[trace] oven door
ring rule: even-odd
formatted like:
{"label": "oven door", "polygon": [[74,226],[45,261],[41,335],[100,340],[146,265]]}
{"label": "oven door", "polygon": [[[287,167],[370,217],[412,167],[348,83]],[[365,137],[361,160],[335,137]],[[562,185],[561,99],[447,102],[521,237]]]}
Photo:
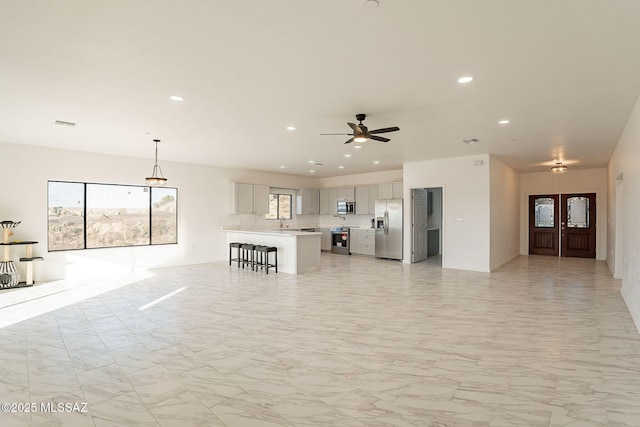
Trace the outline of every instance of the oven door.
{"label": "oven door", "polygon": [[337,254],[350,255],[349,240],[349,231],[332,231],[331,238],[331,252]]}

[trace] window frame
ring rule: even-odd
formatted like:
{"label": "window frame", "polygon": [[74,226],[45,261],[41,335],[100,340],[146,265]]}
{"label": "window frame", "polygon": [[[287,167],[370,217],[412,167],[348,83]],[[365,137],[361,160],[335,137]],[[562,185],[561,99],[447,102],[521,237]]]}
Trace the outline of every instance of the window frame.
{"label": "window frame", "polygon": [[[280,197],[285,196],[289,198],[289,203],[290,209],[289,218],[285,217],[284,220],[292,220],[294,211],[293,200],[293,194],[284,193],[270,192],[268,197],[275,196],[277,197],[276,214],[277,212],[276,218],[268,218],[267,215],[271,215],[271,212],[265,214],[265,220],[281,220],[280,209]],[[270,203],[269,206],[270,208]]]}
{"label": "window frame", "polygon": [[[178,234],[178,225],[179,221],[178,212],[178,187],[156,187],[140,185],[126,184],[119,184],[55,180],[47,180],[47,252],[54,252],[101,249],[126,248],[171,245],[177,245],[179,241]],[[88,185],[101,185],[119,187],[131,187],[143,189],[149,192],[149,216],[148,220],[149,230],[149,234],[148,243],[127,245],[111,246],[87,247],[87,189]],[[82,209],[83,227],[83,240],[81,248],[50,249],[50,224],[49,217],[52,206],[49,206],[50,198],[51,183],[58,183],[79,184],[83,186],[83,205]],[[171,189],[175,190],[175,242],[163,243],[153,243],[153,188],[164,189]]]}

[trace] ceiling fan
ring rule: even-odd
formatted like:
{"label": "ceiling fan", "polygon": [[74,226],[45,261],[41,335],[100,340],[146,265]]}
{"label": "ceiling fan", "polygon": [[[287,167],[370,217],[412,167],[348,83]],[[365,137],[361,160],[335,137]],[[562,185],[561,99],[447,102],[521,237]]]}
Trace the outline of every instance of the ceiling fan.
{"label": "ceiling fan", "polygon": [[365,142],[369,139],[385,143],[390,141],[390,139],[376,135],[378,134],[392,132],[401,130],[397,126],[378,129],[369,131],[367,127],[362,122],[366,119],[366,114],[356,114],[356,118],[359,122],[359,124],[347,123],[353,131],[353,133],[347,134],[336,133],[332,134],[320,134],[323,135],[338,135],[353,136],[344,143],[348,144],[354,141],[358,143]]}

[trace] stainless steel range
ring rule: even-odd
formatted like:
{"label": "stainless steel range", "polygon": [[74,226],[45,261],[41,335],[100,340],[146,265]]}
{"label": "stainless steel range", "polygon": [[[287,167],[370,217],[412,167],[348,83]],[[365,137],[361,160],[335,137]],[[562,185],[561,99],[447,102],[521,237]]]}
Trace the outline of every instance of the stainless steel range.
{"label": "stainless steel range", "polygon": [[350,229],[347,227],[336,227],[331,229],[331,252],[337,254],[350,255]]}

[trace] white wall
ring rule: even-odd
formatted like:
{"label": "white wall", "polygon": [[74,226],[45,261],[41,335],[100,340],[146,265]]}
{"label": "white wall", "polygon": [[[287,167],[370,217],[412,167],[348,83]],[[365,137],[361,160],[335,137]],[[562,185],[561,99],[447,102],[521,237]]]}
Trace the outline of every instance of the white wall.
{"label": "white wall", "polygon": [[[3,162],[0,172],[0,182],[4,183],[0,202],[0,220],[23,221],[14,231],[14,240],[35,240],[39,242],[33,253],[46,259],[34,265],[34,277],[36,281],[46,281],[65,278],[73,272],[83,270],[85,274],[171,266],[224,260],[228,255],[225,236],[220,226],[245,222],[258,223],[265,220],[260,216],[237,216],[228,214],[229,181],[259,183],[289,188],[318,187],[318,179],[255,171],[229,169],[160,161],[169,186],[178,188],[178,245],[170,245],[55,252],[47,253],[47,181],[51,180],[144,185],[144,178],[152,172],[153,160],[132,158],[13,144],[0,143]],[[13,250],[14,255],[21,256],[21,249],[17,247]]]}
{"label": "white wall", "polygon": [[[410,193],[412,188],[443,187],[443,267],[448,268],[489,272],[490,268],[490,191],[489,154],[419,162],[405,163],[403,168],[404,194],[405,203],[404,210],[404,224],[411,224]],[[411,226],[404,226],[404,262],[409,263],[411,259]],[[482,161],[482,165],[474,166],[474,161]]]}
{"label": "white wall", "polygon": [[491,224],[490,245],[491,249],[490,260],[491,271],[495,269],[519,255],[520,243],[520,174],[495,157],[490,156],[490,218]]}
{"label": "white wall", "polygon": [[[637,327],[640,332],[640,99],[634,108],[608,166],[609,188],[616,185],[616,179],[622,175],[623,179],[623,211],[621,216],[616,213],[616,201],[610,199],[609,206],[610,218],[614,219],[617,217],[622,219],[623,240],[622,245],[622,284],[621,293],[627,305]],[[610,267],[616,264],[616,252],[610,252],[607,258]],[[610,226],[609,240],[610,247],[616,247],[615,235]]]}
{"label": "white wall", "polygon": [[550,172],[524,173],[520,175],[521,190],[520,207],[520,254],[528,254],[528,230],[529,222],[528,200],[530,195],[543,194],[590,193],[596,193],[596,259],[605,260],[607,252],[607,193],[607,169],[603,168],[595,169],[577,169],[569,168],[567,172],[560,174],[554,174]]}
{"label": "white wall", "polygon": [[328,188],[346,186],[352,186],[374,184],[396,182],[403,182],[403,172],[400,168],[399,170],[384,171],[342,176],[319,178],[319,182],[320,188]]}

